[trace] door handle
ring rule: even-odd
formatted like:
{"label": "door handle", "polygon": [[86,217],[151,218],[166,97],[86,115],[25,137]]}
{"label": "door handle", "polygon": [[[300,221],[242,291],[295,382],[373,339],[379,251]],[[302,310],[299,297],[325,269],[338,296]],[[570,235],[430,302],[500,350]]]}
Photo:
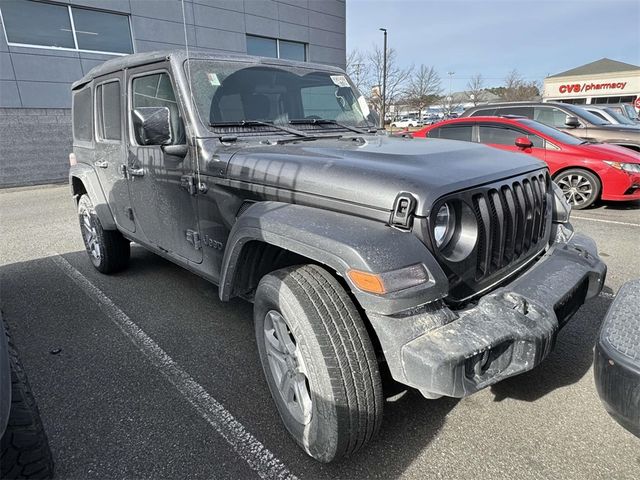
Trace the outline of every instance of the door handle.
{"label": "door handle", "polygon": [[132,168],[128,169],[128,174],[131,176],[136,177],[140,177],[144,176],[144,170],[143,168],[135,169],[130,169]]}
{"label": "door handle", "polygon": [[102,168],[108,168],[109,163],[106,161],[95,161],[94,164],[95,167]]}

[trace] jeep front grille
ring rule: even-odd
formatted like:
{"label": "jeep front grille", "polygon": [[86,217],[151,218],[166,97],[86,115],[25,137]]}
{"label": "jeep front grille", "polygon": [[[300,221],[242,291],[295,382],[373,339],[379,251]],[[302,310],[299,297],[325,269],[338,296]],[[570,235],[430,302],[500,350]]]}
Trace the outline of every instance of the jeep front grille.
{"label": "jeep front grille", "polygon": [[478,224],[478,242],[476,270],[476,282],[505,267],[539,247],[539,240],[544,238],[546,228],[545,215],[547,204],[547,192],[548,188],[546,175],[539,174],[478,193],[473,196],[473,205]]}
{"label": "jeep front grille", "polygon": [[436,252],[439,262],[449,277],[450,287],[449,300],[456,302],[461,302],[498,283],[506,276],[515,271],[541,252],[547,246],[550,230],[552,201],[549,175],[546,169],[453,194],[444,198],[434,204],[434,212],[446,201],[459,200],[471,207],[476,218],[477,228],[477,239],[473,251],[463,260],[453,261],[438,251]]}

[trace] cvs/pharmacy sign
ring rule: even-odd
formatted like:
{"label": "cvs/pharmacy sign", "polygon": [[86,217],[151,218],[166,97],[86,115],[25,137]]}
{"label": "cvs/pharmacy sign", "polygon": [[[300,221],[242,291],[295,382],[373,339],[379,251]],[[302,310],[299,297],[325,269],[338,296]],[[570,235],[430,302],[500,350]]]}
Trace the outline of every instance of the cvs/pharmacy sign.
{"label": "cvs/pharmacy sign", "polygon": [[614,82],[592,83],[582,82],[584,83],[564,84],[559,86],[559,93],[563,94],[568,93],[580,93],[592,91],[606,90],[610,90],[614,89],[623,90],[626,86],[628,82]]}

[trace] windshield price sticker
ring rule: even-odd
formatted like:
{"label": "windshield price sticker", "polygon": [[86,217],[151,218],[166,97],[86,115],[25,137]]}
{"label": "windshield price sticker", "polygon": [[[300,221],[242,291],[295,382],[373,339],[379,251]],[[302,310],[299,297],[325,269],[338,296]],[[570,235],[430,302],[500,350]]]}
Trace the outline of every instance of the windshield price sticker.
{"label": "windshield price sticker", "polygon": [[332,75],[330,77],[334,84],[338,86],[339,87],[348,87],[350,86],[345,76],[341,75]]}
{"label": "windshield price sticker", "polygon": [[218,77],[216,73],[207,73],[206,75],[209,82],[212,86],[220,86],[220,82]]}
{"label": "windshield price sticker", "polygon": [[360,96],[357,100],[361,110],[362,114],[366,117],[370,114],[370,111],[368,105],[364,96]]}

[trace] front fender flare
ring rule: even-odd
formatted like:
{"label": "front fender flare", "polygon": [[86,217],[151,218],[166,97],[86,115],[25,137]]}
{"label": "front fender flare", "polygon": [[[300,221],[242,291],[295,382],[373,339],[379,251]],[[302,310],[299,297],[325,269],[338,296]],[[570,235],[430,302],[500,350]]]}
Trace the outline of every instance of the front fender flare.
{"label": "front fender flare", "polygon": [[[231,297],[238,260],[246,243],[257,240],[288,250],[329,267],[345,279],[361,306],[366,310],[385,315],[389,315],[425,304],[446,296],[448,289],[448,280],[430,252],[414,234],[397,230],[379,222],[317,208],[278,202],[260,202],[249,207],[238,219],[231,230],[223,259],[219,293],[221,300],[226,301]],[[415,287],[382,295],[376,295],[362,291],[353,285],[346,274],[349,269],[378,273],[392,271],[422,262],[429,273],[429,281]]]}

